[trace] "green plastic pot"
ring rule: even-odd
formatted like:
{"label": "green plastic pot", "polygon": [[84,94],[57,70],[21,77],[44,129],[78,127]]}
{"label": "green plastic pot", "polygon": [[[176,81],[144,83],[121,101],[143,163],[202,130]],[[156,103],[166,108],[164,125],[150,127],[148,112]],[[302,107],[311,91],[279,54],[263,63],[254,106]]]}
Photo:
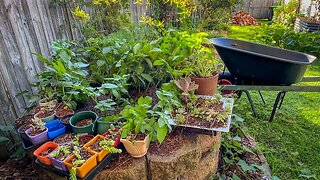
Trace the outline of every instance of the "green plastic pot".
{"label": "green plastic pot", "polygon": [[108,130],[110,126],[113,122],[107,122],[103,121],[103,118],[99,118],[97,121],[97,134],[103,135],[101,134],[104,134],[107,130],[108,132]]}
{"label": "green plastic pot", "polygon": [[[86,133],[90,134],[95,135],[96,128],[96,124],[97,114],[91,111],[82,111],[73,115],[69,121],[69,122],[72,127],[73,132],[77,134],[81,134]],[[84,119],[88,119],[89,118],[93,120],[93,121],[90,125],[84,126],[75,126],[76,123]]]}

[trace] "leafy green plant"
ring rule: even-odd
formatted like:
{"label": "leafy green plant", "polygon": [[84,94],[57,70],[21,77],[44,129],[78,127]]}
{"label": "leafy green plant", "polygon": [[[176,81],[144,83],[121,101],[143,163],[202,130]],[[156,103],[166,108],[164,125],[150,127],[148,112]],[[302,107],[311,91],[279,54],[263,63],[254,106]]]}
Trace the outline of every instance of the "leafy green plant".
{"label": "leafy green plant", "polygon": [[294,25],[297,14],[298,8],[300,7],[297,0],[290,0],[289,3],[287,3],[280,1],[283,3],[278,7],[280,8],[275,9],[274,18],[274,22],[280,25],[287,27],[293,27]]}
{"label": "leafy green plant", "polygon": [[[223,135],[221,152],[223,152],[221,156],[223,160],[222,162],[222,166],[219,168],[217,176],[223,179],[229,177],[241,179],[246,178],[254,178],[250,176],[253,172],[257,171],[261,171],[264,169],[261,165],[254,162],[249,162],[244,159],[242,159],[245,154],[251,154],[256,155],[256,150],[243,144],[242,145],[242,141],[246,136],[245,132],[247,132],[243,126],[243,119],[236,115],[232,115],[232,121],[231,129],[229,133],[224,133]],[[229,171],[228,168],[235,169],[240,169],[236,171]]]}
{"label": "leafy green plant", "polygon": [[69,146],[59,146],[56,151],[53,152],[49,155],[54,158],[55,158],[61,153],[63,154],[61,158],[59,160],[63,161],[61,160],[63,160],[71,154]]}
{"label": "leafy green plant", "polygon": [[222,71],[223,67],[221,61],[214,57],[210,48],[203,47],[192,56],[192,60],[194,63],[194,69],[193,74],[198,77],[209,77],[214,75]]}
{"label": "leafy green plant", "polygon": [[115,141],[109,139],[109,140],[105,138],[99,142],[99,146],[103,149],[113,154],[117,153],[121,153],[122,151],[123,150],[113,147],[113,146],[115,142]]}
{"label": "leafy green plant", "polygon": [[190,96],[193,95],[194,91],[198,88],[198,85],[194,83],[196,82],[191,81],[191,78],[187,77],[188,78],[184,78],[177,80],[174,81],[175,85],[181,90],[182,90],[182,94],[184,102],[189,102]]}

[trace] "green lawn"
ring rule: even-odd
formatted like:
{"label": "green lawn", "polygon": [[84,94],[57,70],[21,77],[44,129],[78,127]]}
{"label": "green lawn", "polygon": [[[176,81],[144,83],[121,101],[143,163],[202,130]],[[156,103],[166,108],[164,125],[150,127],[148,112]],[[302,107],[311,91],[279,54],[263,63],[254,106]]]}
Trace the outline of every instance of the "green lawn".
{"label": "green lawn", "polygon": [[[235,102],[238,105],[234,108],[234,112],[242,117],[246,120],[246,124],[250,132],[255,138],[266,157],[272,171],[272,176],[277,176],[282,179],[306,179],[306,176],[311,177],[316,177],[310,179],[320,179],[320,92],[314,93],[288,92],[283,103],[282,109],[278,110],[273,122],[270,123],[267,121],[270,115],[274,101],[276,97],[277,92],[268,92],[264,91],[263,94],[268,105],[263,104],[257,92],[251,92],[259,117],[253,118],[250,106],[245,95]],[[228,35],[228,37],[246,40],[253,41],[256,32],[261,30],[262,27],[248,27],[232,26]],[[320,63],[317,62],[307,70],[306,76],[320,76]],[[320,83],[313,83],[312,85],[320,85]]]}

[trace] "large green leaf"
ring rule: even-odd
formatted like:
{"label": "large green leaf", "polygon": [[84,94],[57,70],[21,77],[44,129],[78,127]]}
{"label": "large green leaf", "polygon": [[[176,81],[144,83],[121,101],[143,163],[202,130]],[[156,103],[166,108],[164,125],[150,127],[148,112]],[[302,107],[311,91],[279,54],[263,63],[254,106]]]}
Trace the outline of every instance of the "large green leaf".
{"label": "large green leaf", "polygon": [[141,73],[141,76],[149,82],[152,82],[153,80],[153,79],[149,74]]}
{"label": "large green leaf", "polygon": [[161,144],[165,138],[167,134],[168,128],[167,130],[167,126],[162,126],[164,127],[159,127],[157,131],[157,139]]}

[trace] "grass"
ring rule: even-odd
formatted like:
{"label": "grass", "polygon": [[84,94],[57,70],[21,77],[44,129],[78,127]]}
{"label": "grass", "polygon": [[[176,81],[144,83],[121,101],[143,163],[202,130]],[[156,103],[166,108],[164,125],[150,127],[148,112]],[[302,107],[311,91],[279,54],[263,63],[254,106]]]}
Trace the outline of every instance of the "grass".
{"label": "grass", "polygon": [[[251,92],[259,117],[254,119],[250,106],[245,95],[236,101],[237,106],[234,108],[234,112],[244,118],[249,131],[255,138],[265,155],[272,171],[272,175],[284,179],[305,179],[309,177],[312,179],[320,179],[320,93],[316,92],[309,93],[307,92],[288,92],[284,100],[282,108],[278,110],[274,119],[270,124],[268,121],[277,92],[267,92],[262,92],[267,104],[263,104],[257,92]],[[253,41],[258,41],[255,37],[256,32],[263,30],[261,26],[248,26],[244,27],[236,26],[232,26],[227,37],[244,40]],[[320,63],[318,62],[308,68],[305,76],[320,76]],[[316,85],[320,86],[320,83],[308,83],[311,85]]]}

